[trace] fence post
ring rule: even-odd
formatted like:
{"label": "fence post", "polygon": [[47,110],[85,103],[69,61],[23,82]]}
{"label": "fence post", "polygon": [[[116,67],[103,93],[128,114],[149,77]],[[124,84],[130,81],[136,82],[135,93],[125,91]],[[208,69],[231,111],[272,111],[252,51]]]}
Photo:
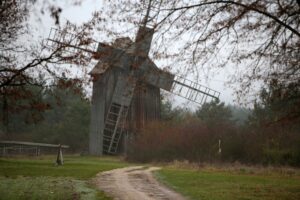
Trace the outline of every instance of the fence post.
{"label": "fence post", "polygon": [[57,156],[56,163],[58,165],[63,165],[63,160],[62,149],[61,144],[59,144]]}

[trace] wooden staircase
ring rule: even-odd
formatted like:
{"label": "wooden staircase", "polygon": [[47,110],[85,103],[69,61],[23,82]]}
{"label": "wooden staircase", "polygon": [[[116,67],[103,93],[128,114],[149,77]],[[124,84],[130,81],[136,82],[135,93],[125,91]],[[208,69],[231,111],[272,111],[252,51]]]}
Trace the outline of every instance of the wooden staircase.
{"label": "wooden staircase", "polygon": [[133,96],[135,86],[136,82],[129,77],[124,77],[120,76],[118,79],[114,94],[112,98],[112,102],[107,112],[103,134],[103,152],[107,154],[116,154],[117,152],[119,143],[125,128],[126,119],[131,100]]}

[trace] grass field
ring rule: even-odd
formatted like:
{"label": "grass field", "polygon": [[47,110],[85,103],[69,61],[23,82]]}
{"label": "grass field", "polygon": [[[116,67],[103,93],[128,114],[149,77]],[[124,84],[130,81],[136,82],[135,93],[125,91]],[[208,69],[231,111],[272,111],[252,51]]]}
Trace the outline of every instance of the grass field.
{"label": "grass field", "polygon": [[99,172],[127,166],[130,165],[121,161],[117,158],[105,157],[100,158],[94,157],[68,156],[65,157],[63,166],[54,166],[55,156],[45,156],[43,157],[14,158],[4,159],[0,159],[0,199],[6,200],[41,199],[57,200],[78,199],[111,199],[97,190],[89,183],[89,179],[95,176]]}
{"label": "grass field", "polygon": [[155,175],[163,182],[172,187],[177,191],[192,199],[211,200],[230,200],[234,199],[247,200],[256,200],[260,199],[267,200],[300,200],[300,175],[294,175],[275,173],[256,173],[252,171],[251,173],[243,170],[229,171],[223,170],[201,169],[197,170],[189,169],[183,169],[171,167],[165,167]]}
{"label": "grass field", "polygon": [[[44,156],[42,157],[37,157],[0,159],[0,200],[34,200],[47,199],[51,200],[104,199],[111,199],[103,193],[96,190],[90,181],[99,172],[129,166],[129,164],[117,158],[107,157],[99,157],[66,156],[64,166],[54,166],[55,156]],[[230,200],[234,199],[249,200],[255,200],[259,199],[268,200],[296,200],[300,199],[300,170],[292,171],[277,171],[260,168],[256,169],[234,168],[230,170],[223,168],[218,169],[211,167],[202,167],[196,168],[170,164],[163,168],[155,174],[160,180],[184,195],[192,199],[211,200]]]}

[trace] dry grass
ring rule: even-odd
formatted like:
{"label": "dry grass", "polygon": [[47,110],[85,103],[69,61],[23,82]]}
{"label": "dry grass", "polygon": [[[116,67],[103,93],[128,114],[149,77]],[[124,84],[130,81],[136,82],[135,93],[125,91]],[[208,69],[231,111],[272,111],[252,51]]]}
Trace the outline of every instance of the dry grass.
{"label": "dry grass", "polygon": [[248,165],[242,164],[238,162],[230,163],[207,163],[203,162],[199,163],[194,162],[190,162],[187,160],[181,161],[175,160],[171,162],[161,163],[153,163],[156,165],[162,165],[168,168],[172,169],[180,169],[197,170],[214,172],[228,172],[240,174],[266,175],[267,176],[275,175],[286,176],[300,176],[300,168],[296,168],[288,166],[274,166],[252,165]]}

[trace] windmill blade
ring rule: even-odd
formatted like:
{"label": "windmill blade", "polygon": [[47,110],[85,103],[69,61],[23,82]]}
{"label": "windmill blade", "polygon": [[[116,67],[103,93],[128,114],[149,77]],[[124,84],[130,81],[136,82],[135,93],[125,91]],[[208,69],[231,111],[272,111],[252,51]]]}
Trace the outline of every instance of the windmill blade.
{"label": "windmill blade", "polygon": [[134,92],[136,81],[133,77],[129,75],[129,76],[125,77],[123,76],[119,76],[117,82],[112,99],[112,102],[108,110],[106,118],[103,133],[103,152],[109,154],[113,154],[117,153],[117,151],[120,139],[124,131],[126,119],[128,111]]}
{"label": "windmill blade", "polygon": [[171,73],[160,70],[148,70],[144,75],[144,76],[142,79],[146,82],[152,85],[165,90],[167,91],[171,91],[173,85],[173,81],[175,76],[172,74]]}
{"label": "windmill blade", "polygon": [[147,82],[153,85],[177,95],[182,97],[188,100],[196,103],[200,105],[204,104],[206,102],[219,99],[220,93],[220,92],[214,90],[195,82],[182,77],[171,74],[168,72],[162,71],[159,73],[149,73],[147,80]]}
{"label": "windmill blade", "polygon": [[142,4],[142,9],[146,11],[144,15],[143,14],[143,19],[140,25],[145,27],[146,25],[151,27],[155,27],[157,22],[158,16],[160,12],[160,8],[163,0],[145,0]]}
{"label": "windmill blade", "polygon": [[87,54],[95,54],[97,50],[98,42],[90,38],[89,38],[82,34],[76,34],[70,33],[64,30],[60,30],[55,28],[51,28],[49,35],[47,39],[46,45],[48,48],[55,49],[59,47],[63,47],[65,51],[69,52],[67,53],[75,54],[81,51]]}
{"label": "windmill blade", "polygon": [[130,106],[131,100],[133,96],[134,91],[136,84],[136,80],[131,74],[127,76],[126,76],[123,74],[118,77],[118,78],[114,93],[113,95],[112,102],[122,105],[126,106]]}
{"label": "windmill blade", "polygon": [[147,57],[149,53],[153,36],[155,30],[147,27],[140,26],[136,38],[135,46],[135,50],[134,54],[137,56]]}
{"label": "windmill blade", "polygon": [[214,90],[202,85],[195,82],[179,76],[175,76],[173,80],[172,87],[170,91],[171,92],[177,95],[196,103],[201,105],[208,101],[215,100],[219,99],[220,93],[220,92]]}
{"label": "windmill blade", "polygon": [[165,90],[175,94],[191,101],[201,105],[206,102],[211,100],[218,99],[220,95],[220,92],[214,90],[202,85],[195,82],[179,76],[174,75],[168,72],[164,71],[160,69],[149,59],[144,59],[144,62],[141,63],[138,70],[139,73],[139,77],[142,77],[142,80],[154,86]]}

